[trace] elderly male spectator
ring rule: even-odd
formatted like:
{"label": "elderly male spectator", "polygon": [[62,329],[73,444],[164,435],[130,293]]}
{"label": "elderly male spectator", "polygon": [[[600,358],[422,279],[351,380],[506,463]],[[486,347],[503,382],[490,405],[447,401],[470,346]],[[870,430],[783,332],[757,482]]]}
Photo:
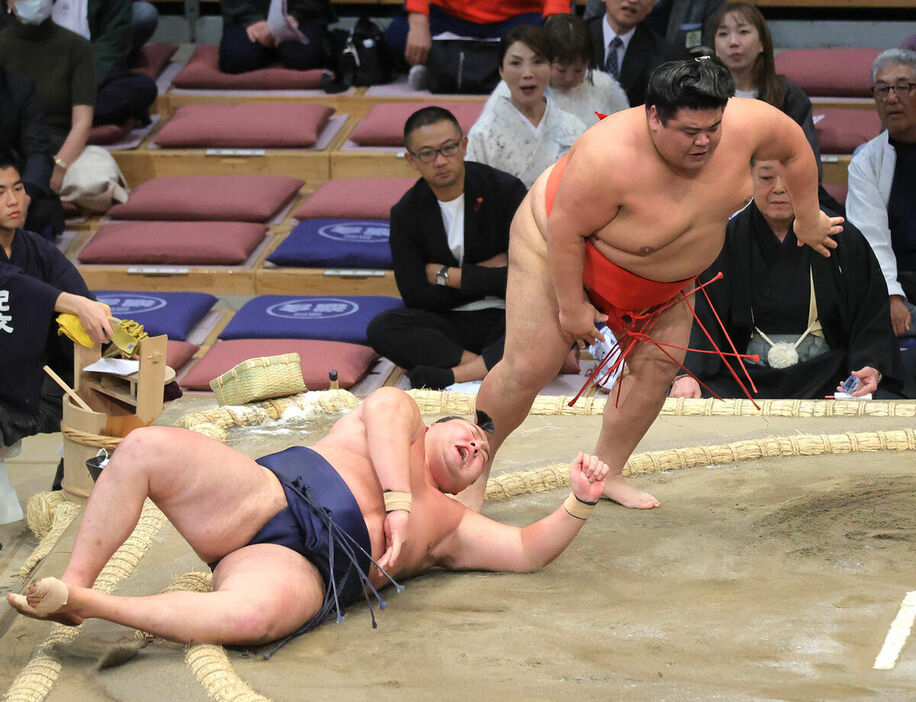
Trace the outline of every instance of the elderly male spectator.
{"label": "elderly male spectator", "polygon": [[510,221],[527,192],[520,179],[483,164],[463,161],[468,143],[454,115],[440,107],[429,107],[417,111],[405,122],[404,135],[408,162],[422,177],[392,209],[390,241],[396,282],[406,307],[382,313],[370,322],[367,334],[373,348],[407,370],[412,386],[439,389],[455,383],[482,379],[502,357],[505,329],[505,299]]}
{"label": "elderly male spectator", "polygon": [[[285,18],[271,13],[272,0],[220,0],[223,22],[223,33],[219,50],[219,63],[221,71],[237,74],[267,67],[270,63],[278,61],[286,68],[304,70],[321,66],[325,58],[324,49],[328,25],[337,19],[328,0],[288,0],[286,7],[288,14]],[[308,41],[302,41],[291,28],[291,26]]]}
{"label": "elderly male spectator", "polygon": [[64,214],[59,197],[52,189],[50,183],[54,166],[51,155],[51,147],[43,109],[32,80],[24,75],[0,67],[0,105],[4,106],[0,114],[0,149],[17,153],[23,164],[22,180],[31,201],[25,227],[49,239],[63,232],[64,226]]}
{"label": "elderly male spectator", "polygon": [[594,64],[614,77],[626,92],[631,106],[637,106],[644,103],[649,76],[655,67],[665,62],[679,57],[679,51],[666,40],[645,26],[643,22],[654,7],[653,0],[607,0],[604,16],[594,18],[589,22],[595,48]]}
{"label": "elderly male spectator", "polygon": [[47,363],[61,376],[72,381],[72,342],[56,334],[55,313],[71,313],[77,315],[94,341],[110,340],[111,329],[106,308],[93,300],[78,271],[52,243],[23,228],[30,201],[12,155],[0,153],[0,496],[7,509],[0,506],[0,524],[22,518],[17,503],[9,501],[11,491],[2,461],[23,436],[59,430],[62,390],[44,374],[42,367]]}
{"label": "elderly male spectator", "polygon": [[[886,289],[877,261],[860,232],[847,222],[836,240],[837,246],[826,259],[807,247],[799,248],[793,229],[794,212],[779,161],[763,161],[753,164],[754,200],[728,223],[725,244],[717,260],[698,278],[702,284],[722,272],[724,277],[705,289],[738,352],[760,355],[760,362],[744,361],[761,398],[820,398],[834,393],[839,383],[851,375],[859,380],[852,396],[873,393],[892,398],[901,378],[900,354],[889,323]],[[696,379],[686,374],[675,379],[670,395],[676,397],[708,397],[710,389],[723,398],[744,395],[732,373],[746,382],[743,371],[732,358],[727,366],[718,355],[688,352],[684,365],[708,387],[702,390]],[[722,351],[731,349],[702,291],[696,295],[697,315]],[[690,347],[711,350],[709,341],[697,324],[693,326]]]}
{"label": "elderly male spectator", "polygon": [[884,277],[890,300],[890,319],[896,336],[916,336],[913,314],[916,302],[916,160],[916,52],[892,48],[877,56],[872,69],[873,96],[885,131],[864,145],[852,158],[848,171],[848,193],[846,203],[848,219],[860,229],[872,247]]}
{"label": "elderly male spectator", "polygon": [[[726,0],[654,0],[654,6],[644,21],[644,26],[663,37],[678,51],[687,52],[700,45],[711,46],[711,30],[706,24],[718,8],[725,4]],[[606,11],[605,2],[601,0],[588,0],[584,16],[586,21],[603,16]]]}

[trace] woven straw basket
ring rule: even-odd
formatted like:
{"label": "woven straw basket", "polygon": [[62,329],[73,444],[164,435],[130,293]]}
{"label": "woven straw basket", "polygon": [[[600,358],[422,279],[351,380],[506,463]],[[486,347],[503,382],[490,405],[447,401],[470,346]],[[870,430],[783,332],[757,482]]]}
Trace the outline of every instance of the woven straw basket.
{"label": "woven straw basket", "polygon": [[219,405],[239,405],[255,401],[291,395],[305,391],[306,387],[301,370],[299,353],[289,353],[275,356],[254,358],[244,361],[210,382],[210,387],[215,392]]}

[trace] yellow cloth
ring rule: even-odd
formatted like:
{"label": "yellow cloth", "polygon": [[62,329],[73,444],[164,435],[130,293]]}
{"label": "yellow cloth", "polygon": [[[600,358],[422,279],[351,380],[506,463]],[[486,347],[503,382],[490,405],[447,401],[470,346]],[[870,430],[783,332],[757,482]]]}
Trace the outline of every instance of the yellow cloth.
{"label": "yellow cloth", "polygon": [[[78,316],[70,313],[61,313],[56,319],[59,326],[58,333],[66,336],[73,341],[80,344],[85,347],[91,348],[94,344],[80,321]],[[101,303],[102,304],[110,312],[110,307]]]}

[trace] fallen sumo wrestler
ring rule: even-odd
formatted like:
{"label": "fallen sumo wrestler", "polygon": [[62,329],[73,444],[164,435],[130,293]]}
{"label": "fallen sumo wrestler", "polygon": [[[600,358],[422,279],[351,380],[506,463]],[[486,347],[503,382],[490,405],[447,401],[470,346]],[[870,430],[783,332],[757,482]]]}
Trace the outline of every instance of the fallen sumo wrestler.
{"label": "fallen sumo wrestler", "polygon": [[[598,503],[609,467],[595,457],[579,453],[570,466],[571,495],[552,514],[522,529],[501,524],[472,511],[448,495],[464,489],[480,475],[490,456],[488,436],[479,424],[449,416],[427,427],[414,400],[400,390],[383,387],[337,421],[326,436],[308,448],[297,446],[255,460],[196,432],[170,427],[145,427],[129,433],[100,474],[88,501],[69,561],[60,578],[46,577],[32,583],[24,595],[9,593],[8,603],[21,614],[75,626],[89,618],[105,619],[173,641],[255,645],[277,642],[264,656],[335,614],[339,621],[347,606],[365,597],[375,627],[370,594],[384,610],[385,603],[377,590],[398,580],[433,569],[531,572],[554,560],[571,542]],[[213,568],[212,592],[171,591],[148,597],[122,597],[91,589],[97,575],[137,525],[145,498],[150,497],[202,560]],[[490,430],[485,416],[478,421]]]}

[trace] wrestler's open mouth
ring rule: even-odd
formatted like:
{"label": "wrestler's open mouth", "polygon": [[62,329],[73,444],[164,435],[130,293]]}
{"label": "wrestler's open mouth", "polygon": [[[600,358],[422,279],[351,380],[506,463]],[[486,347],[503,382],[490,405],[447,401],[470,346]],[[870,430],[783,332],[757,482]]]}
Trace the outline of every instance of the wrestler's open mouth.
{"label": "wrestler's open mouth", "polygon": [[462,464],[466,463],[469,453],[467,449],[461,446],[457,447]]}
{"label": "wrestler's open mouth", "polygon": [[526,95],[530,95],[534,93],[538,87],[529,85],[527,86],[520,86],[520,90]]}

